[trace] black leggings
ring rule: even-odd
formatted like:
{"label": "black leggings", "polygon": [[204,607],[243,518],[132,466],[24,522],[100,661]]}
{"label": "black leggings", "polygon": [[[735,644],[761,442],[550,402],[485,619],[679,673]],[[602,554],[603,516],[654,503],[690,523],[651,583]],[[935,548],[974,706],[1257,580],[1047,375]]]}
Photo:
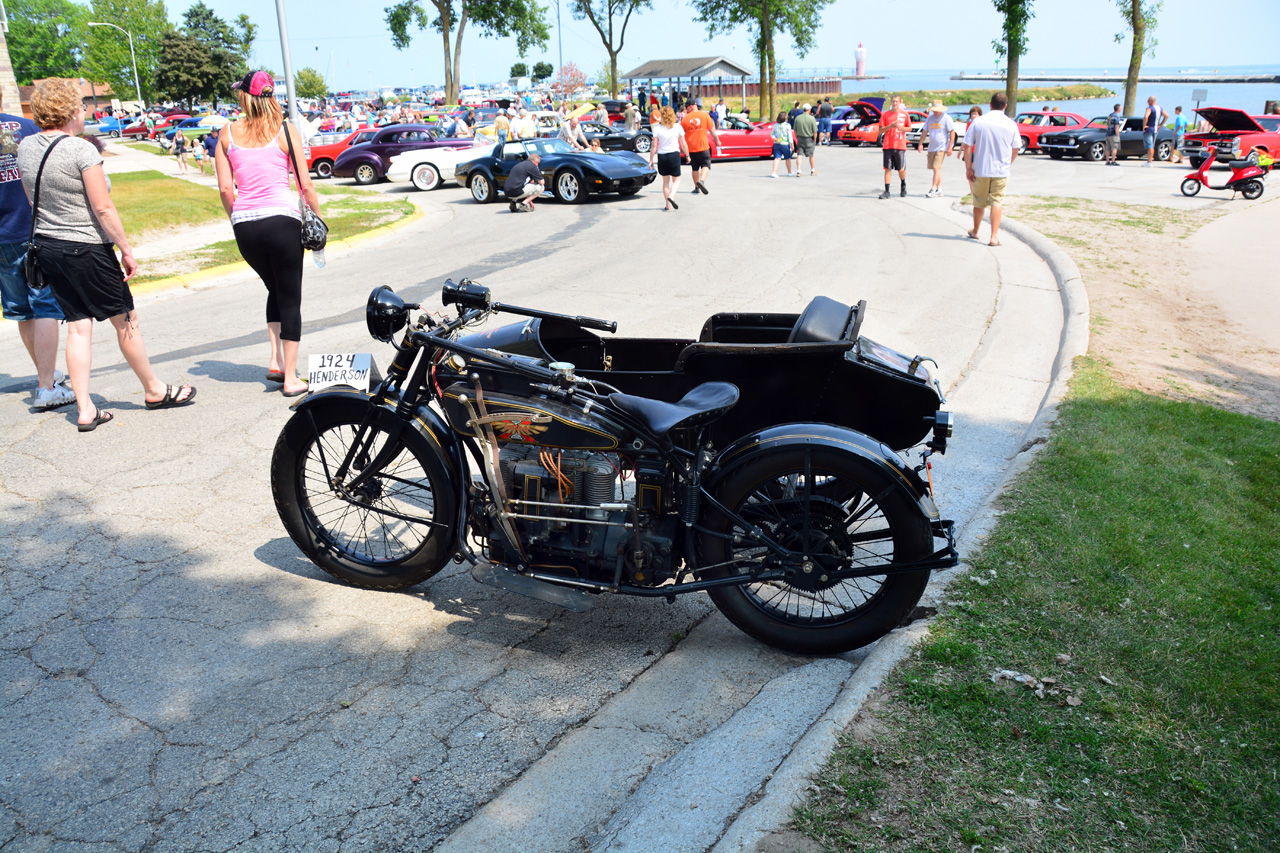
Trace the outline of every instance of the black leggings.
{"label": "black leggings", "polygon": [[233,224],[233,229],[239,251],[244,259],[262,280],[268,291],[266,307],[266,322],[271,323],[278,322],[281,326],[281,339],[289,341],[301,341],[301,291],[304,252],[301,243],[301,221],[293,217],[280,215]]}

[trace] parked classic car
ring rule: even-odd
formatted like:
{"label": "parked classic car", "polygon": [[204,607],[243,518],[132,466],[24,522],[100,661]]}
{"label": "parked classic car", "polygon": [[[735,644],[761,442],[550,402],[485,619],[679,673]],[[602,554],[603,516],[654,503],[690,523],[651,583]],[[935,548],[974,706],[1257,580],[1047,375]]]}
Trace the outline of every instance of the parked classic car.
{"label": "parked classic car", "polygon": [[333,173],[333,164],[339,155],[353,145],[370,141],[377,132],[375,128],[364,126],[352,131],[341,131],[333,133],[323,133],[311,138],[308,143],[309,154],[307,160],[308,169],[315,172],[319,178],[330,178]]}
{"label": "parked classic car", "polygon": [[445,181],[456,181],[457,166],[463,162],[476,159],[491,142],[486,137],[477,135],[474,148],[459,149],[437,148],[412,150],[392,156],[386,172],[386,179],[392,182],[409,181],[417,190],[428,191],[436,189]]}
{"label": "parked classic car", "polygon": [[772,157],[771,121],[757,125],[736,116],[730,115],[725,118],[725,126],[717,131],[720,144],[713,151],[712,160],[743,159],[767,159]]}
{"label": "parked classic car", "polygon": [[384,178],[392,156],[411,150],[431,148],[467,149],[472,147],[474,139],[470,137],[445,138],[439,137],[425,125],[415,124],[397,124],[378,129],[369,140],[350,146],[339,154],[333,164],[333,176],[338,177],[353,177],[357,184],[365,185],[374,183]]}
{"label": "parked classic car", "polygon": [[[1102,161],[1105,157],[1105,139],[1107,116],[1093,118],[1086,126],[1050,134],[1041,135],[1038,145],[1054,159],[1060,159],[1065,156],[1076,156],[1095,161]],[[1145,156],[1142,131],[1143,121],[1141,116],[1124,118],[1118,157]],[[1167,127],[1161,127],[1157,135],[1155,157],[1160,160],[1169,159],[1173,146],[1173,131]]]}
{"label": "parked classic car", "polygon": [[614,128],[596,121],[584,121],[579,124],[588,140],[599,139],[602,148],[607,151],[621,150],[632,151],[642,154],[648,154],[652,147],[652,133],[647,129],[642,128],[635,131],[626,131],[620,127]]}
{"label": "parked classic car", "polygon": [[469,188],[474,199],[481,203],[493,202],[501,195],[504,182],[514,166],[536,151],[541,157],[540,167],[549,188],[558,200],[568,203],[581,203],[591,194],[612,193],[632,195],[656,179],[656,171],[648,166],[647,158],[631,152],[595,153],[577,151],[561,140],[540,138],[504,143],[499,150],[490,147],[483,156],[459,164],[455,171],[455,178],[459,184]]}
{"label": "parked classic car", "polygon": [[1250,116],[1242,110],[1218,107],[1209,107],[1195,111],[1213,126],[1211,131],[1198,133],[1188,133],[1184,139],[1183,152],[1191,162],[1193,167],[1198,168],[1204,162],[1208,146],[1213,146],[1217,149],[1216,159],[1219,163],[1234,159],[1251,159],[1256,164],[1258,156],[1254,149],[1261,146],[1273,159],[1280,154],[1280,116]]}
{"label": "parked classic car", "polygon": [[1087,124],[1088,120],[1083,116],[1075,113],[1056,111],[1030,111],[1017,114],[1016,119],[1021,140],[1020,153],[1040,150],[1039,140],[1042,135],[1048,133],[1056,133],[1071,129],[1077,129]]}
{"label": "parked classic car", "polygon": [[[955,142],[956,147],[962,146],[968,123],[968,112],[950,112],[956,137]],[[923,122],[919,126],[913,125],[912,129],[906,134],[906,139],[909,146],[919,144],[923,128]]]}

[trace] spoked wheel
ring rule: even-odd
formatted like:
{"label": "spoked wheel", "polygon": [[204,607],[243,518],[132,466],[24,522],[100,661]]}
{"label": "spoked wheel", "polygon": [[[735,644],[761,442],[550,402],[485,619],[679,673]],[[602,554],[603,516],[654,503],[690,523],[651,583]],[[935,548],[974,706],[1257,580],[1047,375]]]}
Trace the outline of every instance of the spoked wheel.
{"label": "spoked wheel", "polygon": [[1183,181],[1181,185],[1181,190],[1182,194],[1189,197],[1194,196],[1200,191],[1201,185],[1201,181],[1189,178]]}
{"label": "spoked wheel", "polygon": [[708,594],[730,622],[758,640],[787,650],[809,654],[833,654],[868,645],[897,626],[918,601],[928,581],[929,571],[839,579],[840,570],[864,569],[925,558],[931,552],[932,538],[929,521],[885,474],[856,457],[819,448],[781,450],[750,462],[728,475],[716,489],[716,498],[798,556],[789,564],[752,542],[747,530],[710,510],[707,527],[732,539],[703,534],[700,539],[703,566],[738,560],[737,565],[708,570],[710,578],[745,572],[754,564],[791,570],[789,579],[713,589]]}
{"label": "spoked wheel", "polygon": [[[456,501],[448,473],[436,450],[408,426],[398,439],[389,459],[364,483],[353,488],[336,487],[330,482],[352,446],[368,406],[352,401],[337,401],[295,414],[280,433],[272,458],[272,487],[278,512],[293,541],[320,568],[349,584],[371,589],[400,589],[414,585],[436,574],[452,558]],[[387,441],[387,417],[368,429],[345,482],[349,483],[377,458]]]}
{"label": "spoked wheel", "polygon": [[635,145],[634,149],[637,153],[646,154],[651,150],[652,144],[652,137],[645,135],[638,135],[635,139]]}
{"label": "spoked wheel", "polygon": [[1253,200],[1258,198],[1263,194],[1264,186],[1261,181],[1255,179],[1246,182],[1241,188],[1241,193],[1246,199]]}
{"label": "spoked wheel", "polygon": [[477,173],[470,178],[469,186],[473,199],[477,202],[482,204],[491,202],[493,200],[494,192],[493,184],[485,174],[481,173]]}
{"label": "spoked wheel", "polygon": [[377,181],[379,176],[377,171],[372,165],[365,163],[357,166],[354,171],[353,176],[357,184],[362,185],[370,185]]}

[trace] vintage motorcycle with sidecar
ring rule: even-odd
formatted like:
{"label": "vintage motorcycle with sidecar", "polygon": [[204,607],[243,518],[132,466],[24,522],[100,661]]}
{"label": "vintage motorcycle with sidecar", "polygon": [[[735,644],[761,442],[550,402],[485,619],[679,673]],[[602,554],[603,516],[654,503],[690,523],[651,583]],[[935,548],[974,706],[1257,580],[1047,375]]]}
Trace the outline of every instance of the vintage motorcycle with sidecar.
{"label": "vintage motorcycle with sidecar", "polygon": [[[945,450],[953,420],[921,357],[909,358],[859,335],[865,309],[818,296],[801,315],[724,313],[709,318],[697,340],[604,338],[589,330],[616,332],[616,323],[499,304],[486,288],[467,279],[443,285],[442,302],[458,310],[451,320],[419,315],[384,285],[372,292],[365,311],[371,336],[389,344],[405,328],[386,376],[372,393],[341,387],[311,393],[298,404],[274,447],[271,477],[277,510],[294,543],[318,566],[347,583],[373,589],[401,589],[427,580],[455,558],[471,561],[476,580],[583,611],[602,592],[661,598],[703,591],[737,627],[765,643],[805,654],[830,654],[865,646],[899,625],[917,604],[932,570],[957,565],[952,522],[942,520],[932,498],[929,456]],[[461,332],[501,312],[529,318],[520,323],[465,335]],[[919,444],[920,462],[911,466],[901,453]]]}

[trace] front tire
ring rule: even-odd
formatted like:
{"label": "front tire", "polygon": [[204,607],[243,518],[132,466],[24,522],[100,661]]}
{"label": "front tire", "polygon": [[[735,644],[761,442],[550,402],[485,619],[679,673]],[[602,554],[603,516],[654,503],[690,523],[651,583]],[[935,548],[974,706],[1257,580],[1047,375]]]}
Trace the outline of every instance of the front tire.
{"label": "front tire", "polygon": [[1098,141],[1089,145],[1086,150],[1084,156],[1088,159],[1094,162],[1098,162],[1104,159],[1106,154],[1105,145],[1103,141]]}
{"label": "front tire", "polygon": [[441,176],[434,166],[428,163],[423,163],[413,168],[411,175],[411,180],[416,189],[423,191],[431,191],[439,187],[441,180]]}
{"label": "front tire", "polygon": [[1180,188],[1183,195],[1190,197],[1197,195],[1201,187],[1200,181],[1189,178],[1183,181]]}
{"label": "front tire", "polygon": [[[841,567],[871,567],[926,558],[933,547],[930,522],[895,483],[868,461],[821,447],[780,449],[747,462],[727,475],[716,488],[717,499],[786,547],[806,551],[814,570],[787,580],[711,589],[708,595],[732,623],[759,641],[790,651],[816,655],[845,652],[874,642],[902,622],[919,600],[929,579],[929,571],[829,580],[826,574]],[[711,510],[705,526],[717,533],[742,536],[733,541],[704,533],[699,539],[703,565],[741,560],[735,570],[745,573],[750,563],[770,565],[774,557],[763,547],[751,547],[748,532]],[[736,567],[708,571],[709,577],[723,577]]]}
{"label": "front tire", "polygon": [[[276,443],[271,464],[272,489],[279,516],[293,541],[317,566],[342,581],[365,589],[403,589],[428,579],[446,565],[453,557],[453,533],[457,513],[455,495],[446,468],[435,448],[408,425],[401,434],[395,456],[355,494],[360,502],[377,509],[363,509],[328,483],[325,471],[335,472],[351,446],[361,420],[368,411],[367,403],[346,399],[299,411],[287,422]],[[373,441],[353,465],[353,476],[362,460],[366,466],[386,443],[388,420],[395,415],[383,412],[368,433]]]}
{"label": "front tire", "polygon": [[111,130],[108,135],[112,138],[118,138],[121,136],[121,132],[118,130]]}
{"label": "front tire", "polygon": [[377,171],[371,164],[363,163],[355,167],[353,174],[356,183],[360,185],[370,185],[377,182],[379,178]]}
{"label": "front tire", "polygon": [[1155,158],[1160,161],[1168,161],[1172,153],[1172,143],[1168,141],[1162,141],[1157,144],[1155,154]]}
{"label": "front tire", "polygon": [[1028,137],[1024,136],[1020,136],[1020,144],[1018,152],[1020,155],[1026,153],[1030,145],[1030,141]]}
{"label": "front tire", "polygon": [[574,204],[580,203],[585,199],[586,193],[580,176],[569,170],[565,170],[556,175],[553,186],[556,198],[563,203]]}
{"label": "front tire", "polygon": [[479,203],[484,204],[491,202],[494,197],[494,189],[493,184],[486,174],[482,173],[477,173],[471,177],[468,185],[474,200]]}
{"label": "front tire", "polygon": [[1259,180],[1254,179],[1248,181],[1242,185],[1241,192],[1244,197],[1249,200],[1253,200],[1261,197],[1264,191],[1264,184]]}
{"label": "front tire", "polygon": [[1054,160],[1061,160],[1064,156],[1064,152],[1055,150],[1049,150],[1048,153],[1049,157]]}

